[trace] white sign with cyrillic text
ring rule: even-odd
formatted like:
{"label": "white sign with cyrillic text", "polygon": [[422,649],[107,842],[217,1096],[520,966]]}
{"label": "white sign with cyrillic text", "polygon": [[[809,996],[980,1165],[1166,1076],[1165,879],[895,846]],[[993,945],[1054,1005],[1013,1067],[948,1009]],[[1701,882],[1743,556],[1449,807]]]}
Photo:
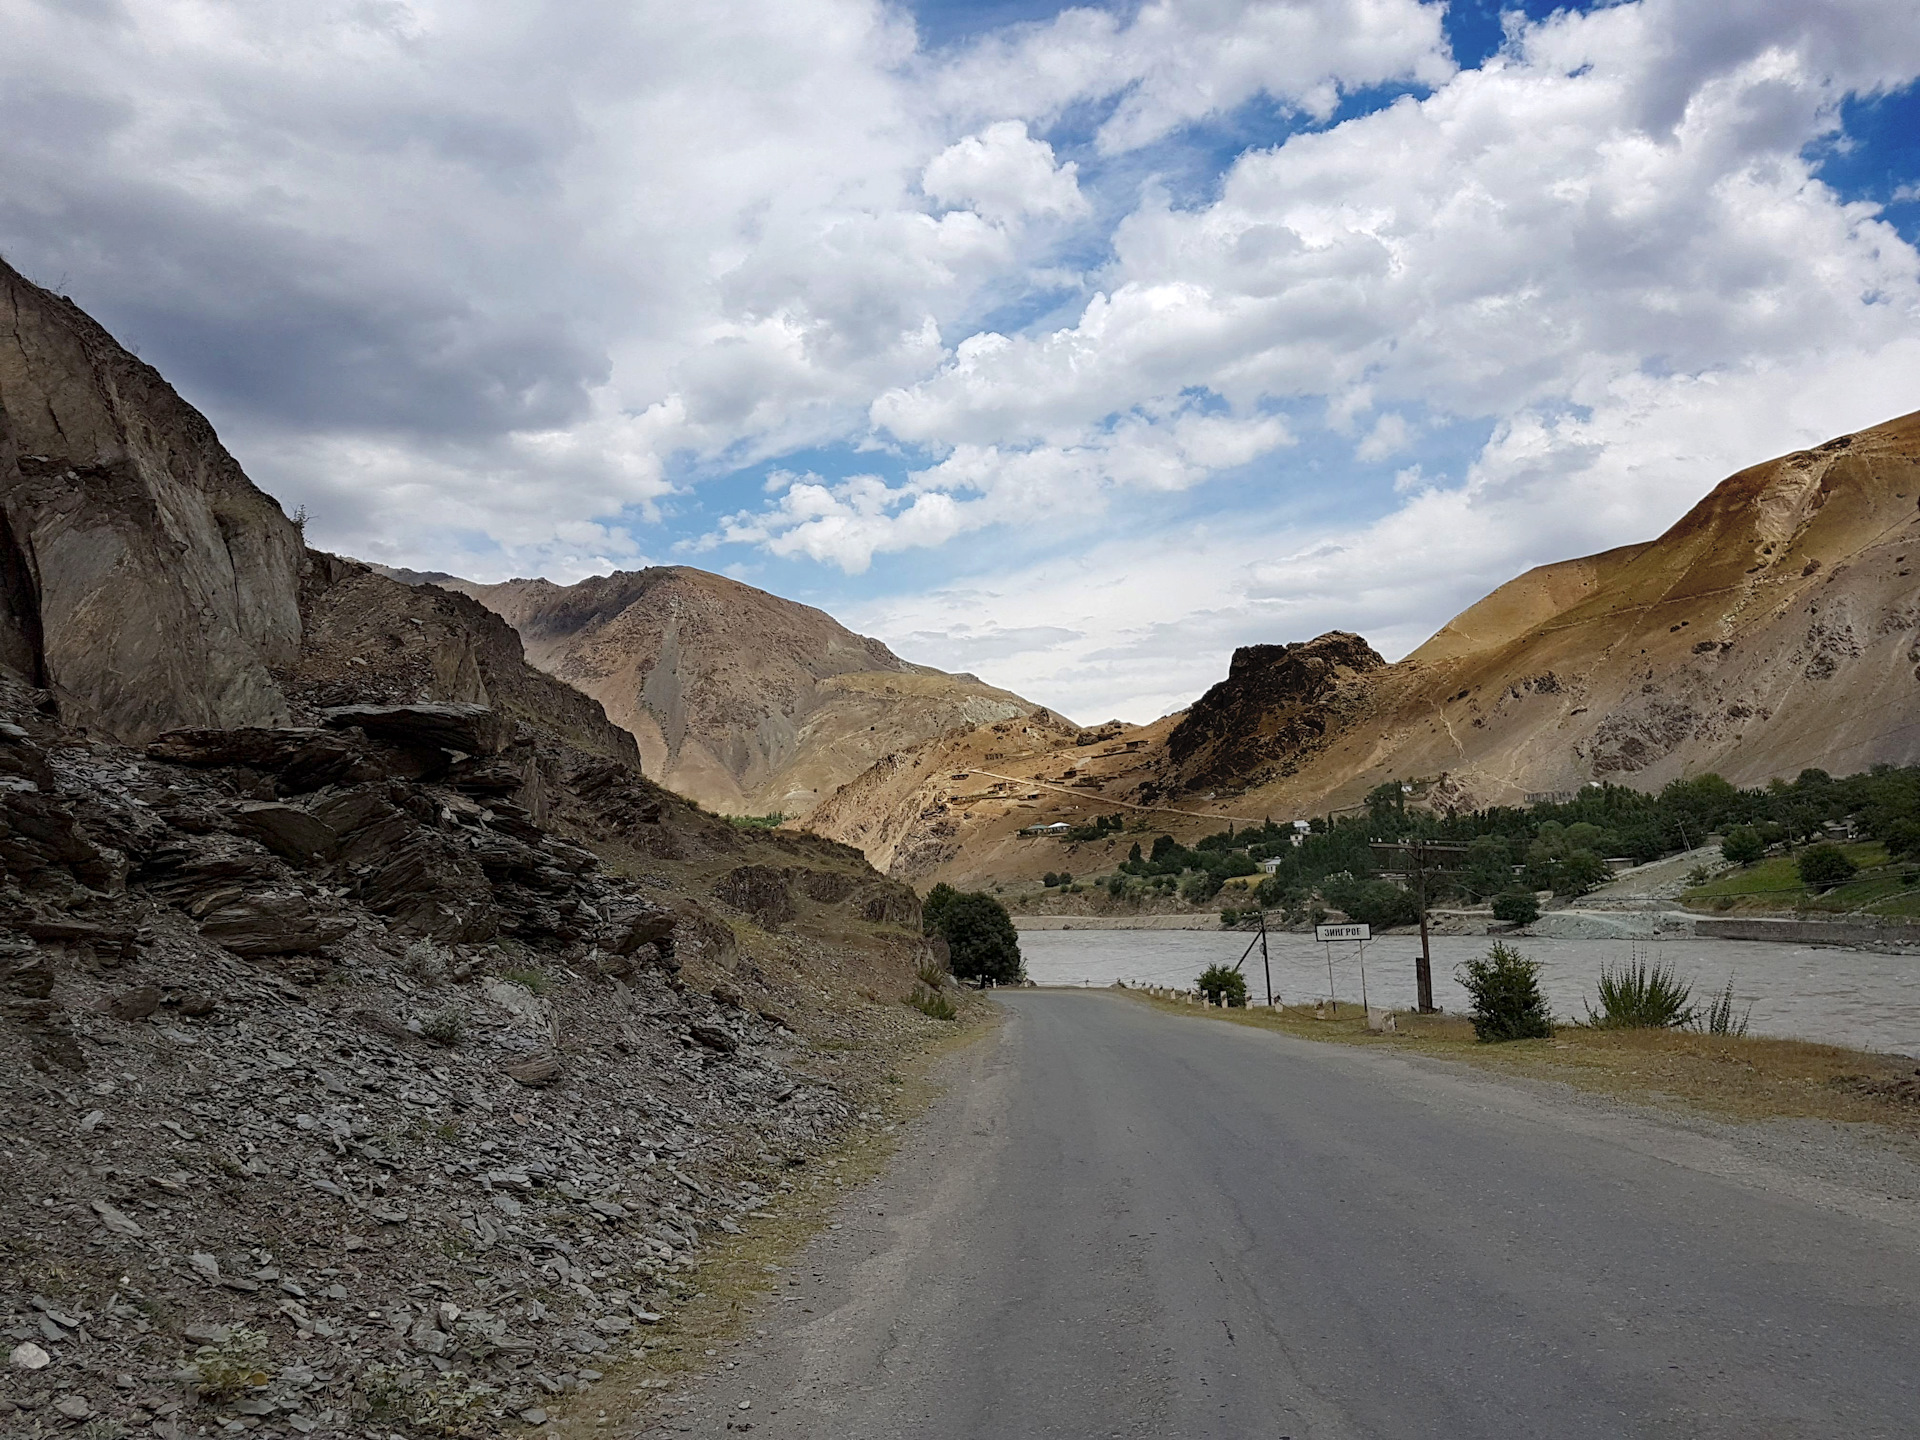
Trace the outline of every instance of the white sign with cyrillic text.
{"label": "white sign with cyrillic text", "polygon": [[1370,925],[1361,923],[1347,923],[1345,924],[1322,924],[1315,927],[1316,940],[1324,942],[1335,941],[1371,941]]}

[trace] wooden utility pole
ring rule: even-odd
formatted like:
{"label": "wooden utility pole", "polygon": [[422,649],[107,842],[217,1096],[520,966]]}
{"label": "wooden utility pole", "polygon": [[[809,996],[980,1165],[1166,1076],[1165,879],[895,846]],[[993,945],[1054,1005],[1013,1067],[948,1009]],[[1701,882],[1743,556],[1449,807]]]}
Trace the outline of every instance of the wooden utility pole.
{"label": "wooden utility pole", "polygon": [[1412,884],[1418,908],[1421,948],[1416,965],[1417,1009],[1424,1014],[1435,1013],[1427,906],[1430,876],[1459,868],[1468,847],[1462,843],[1413,840],[1397,842],[1372,842],[1370,847],[1376,855],[1399,866],[1397,873]]}

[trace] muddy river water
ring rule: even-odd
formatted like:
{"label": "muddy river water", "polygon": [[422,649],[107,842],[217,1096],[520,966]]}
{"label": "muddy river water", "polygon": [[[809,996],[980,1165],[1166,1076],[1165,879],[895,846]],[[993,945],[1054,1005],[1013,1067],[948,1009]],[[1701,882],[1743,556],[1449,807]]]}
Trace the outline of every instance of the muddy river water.
{"label": "muddy river water", "polygon": [[[1543,985],[1556,1016],[1582,1017],[1601,967],[1639,956],[1672,964],[1701,1000],[1733,980],[1737,1009],[1751,1005],[1751,1032],[1920,1055],[1920,955],[1889,955],[1850,949],[1715,939],[1679,938],[1657,941],[1523,939],[1514,943],[1543,966]],[[1121,930],[1022,931],[1020,941],[1029,975],[1039,985],[1107,985],[1117,981],[1187,987],[1208,964],[1236,961],[1252,937],[1240,932]],[[1285,1003],[1309,1002],[1329,994],[1328,959],[1332,960],[1332,992],[1342,1002],[1360,1002],[1363,952],[1354,944],[1323,946],[1307,935],[1277,934],[1269,937],[1273,989]],[[1414,1002],[1418,937],[1389,936],[1364,947],[1364,985],[1372,1005],[1408,1009]],[[1448,1012],[1466,1009],[1466,995],[1452,976],[1455,965],[1487,949],[1485,937],[1433,937],[1435,1001]],[[1257,945],[1244,967],[1252,997],[1264,1000],[1265,984]]]}

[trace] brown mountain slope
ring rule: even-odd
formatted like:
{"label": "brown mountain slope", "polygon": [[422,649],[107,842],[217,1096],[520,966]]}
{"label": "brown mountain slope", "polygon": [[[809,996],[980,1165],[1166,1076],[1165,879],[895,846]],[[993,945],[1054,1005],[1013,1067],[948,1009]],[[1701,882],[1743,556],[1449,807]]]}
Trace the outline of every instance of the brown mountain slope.
{"label": "brown mountain slope", "polygon": [[857,635],[820,611],[716,575],[687,567],[656,567],[589,579],[565,588],[540,579],[484,585],[444,576],[405,575],[475,598],[518,630],[530,661],[602,703],[610,719],[636,736],[647,775],[721,813],[806,815],[844,783],[883,757],[943,733],[1030,714],[1033,704],[967,675],[954,675],[901,660],[879,641]]}
{"label": "brown mountain slope", "polygon": [[[1723,482],[1658,540],[1528,571],[1463,612],[1405,660],[1384,666],[1359,637],[1336,632],[1301,645],[1248,647],[1235,654],[1229,677],[1181,717],[1112,734],[1092,752],[1069,744],[1004,760],[992,769],[1040,789],[1030,820],[1078,820],[1131,803],[1141,823],[1188,839],[1233,819],[1290,818],[1349,805],[1387,778],[1428,778],[1438,804],[1521,804],[1527,796],[1604,780],[1647,787],[1710,770],[1747,785],[1812,766],[1842,774],[1920,756],[1920,412],[1744,470]],[[960,772],[985,763],[971,738],[951,737],[852,783],[814,821],[823,834],[865,845],[880,867],[914,881],[1028,879],[1069,862],[1058,842],[1022,836],[991,808],[959,801],[986,782]]]}

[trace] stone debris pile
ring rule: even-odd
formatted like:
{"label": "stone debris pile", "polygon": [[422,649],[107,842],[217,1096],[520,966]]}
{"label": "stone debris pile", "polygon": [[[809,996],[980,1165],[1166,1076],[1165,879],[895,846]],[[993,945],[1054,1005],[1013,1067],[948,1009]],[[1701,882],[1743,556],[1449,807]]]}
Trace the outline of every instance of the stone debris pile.
{"label": "stone debris pile", "polygon": [[[0,1320],[10,1351],[0,1386],[0,1431],[195,1434],[488,1433],[554,1407],[648,1345],[648,1332],[694,1288],[702,1247],[771,1201],[787,1171],[838,1136],[854,1115],[835,1088],[796,1070],[808,1047],[778,1011],[727,984],[696,990],[681,965],[734,948],[735,929],[657,877],[646,887],[611,873],[579,834],[554,829],[561,811],[659,815],[667,800],[469,705],[349,707],[306,727],[172,732],[139,750],[80,739],[41,718],[33,692],[0,684],[0,1043],[8,1220]],[[812,882],[789,866],[768,874],[863,911],[902,905],[878,878]],[[570,765],[587,778],[587,800],[564,785]]]}

